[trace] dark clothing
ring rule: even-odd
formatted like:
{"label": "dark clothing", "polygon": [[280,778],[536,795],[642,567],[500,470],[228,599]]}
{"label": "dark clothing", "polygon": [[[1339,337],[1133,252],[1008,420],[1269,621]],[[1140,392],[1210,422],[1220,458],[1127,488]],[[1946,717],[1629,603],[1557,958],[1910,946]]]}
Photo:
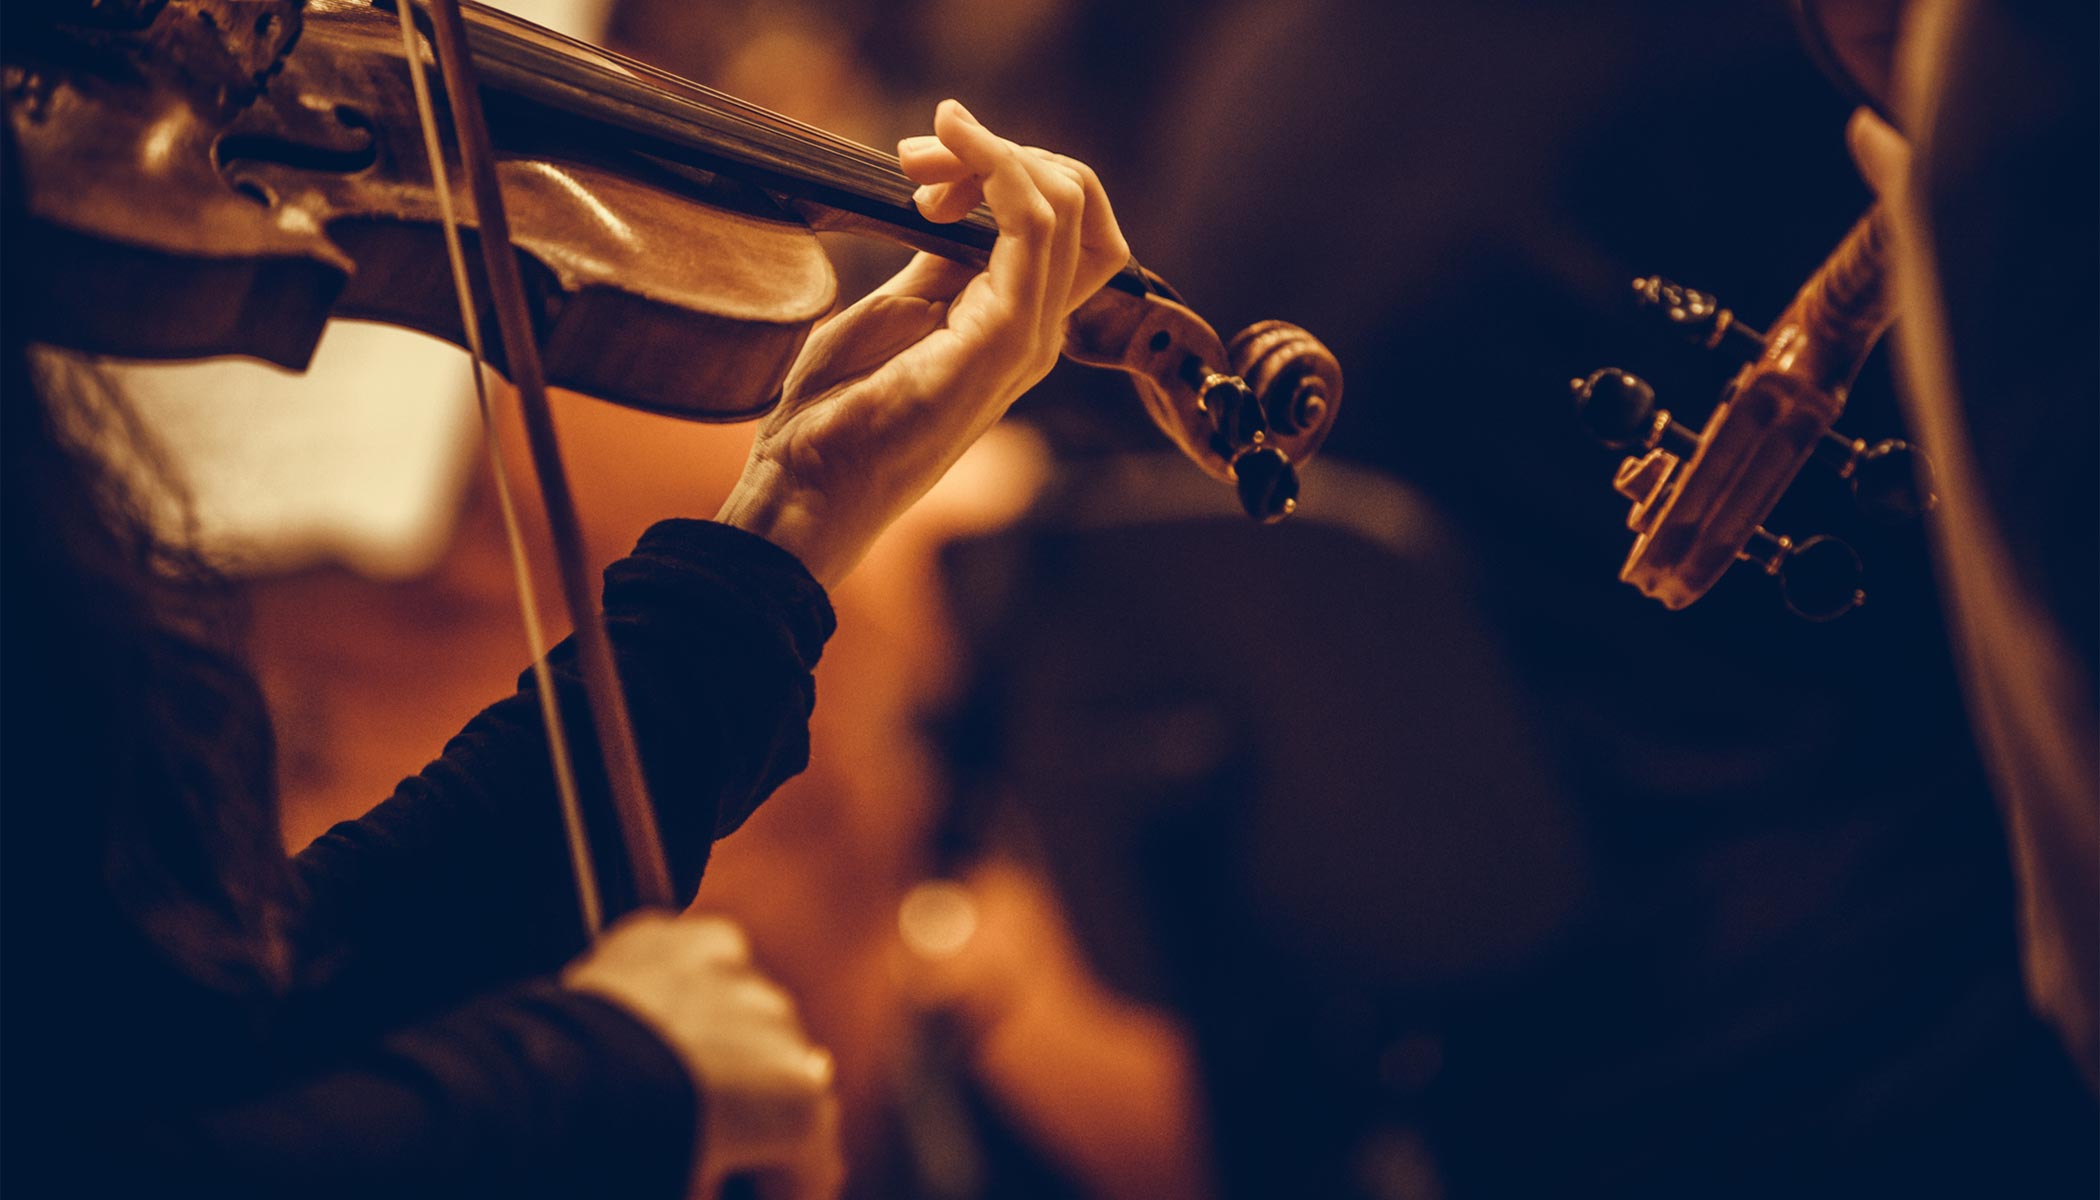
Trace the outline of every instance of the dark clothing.
{"label": "dark clothing", "polygon": [[[7,652],[6,1011],[7,1183],[32,1191],[54,1177],[90,1191],[148,1182],[158,1195],[683,1194],[696,1120],[696,1096],[680,1063],[655,1035],[616,1005],[549,985],[546,976],[585,946],[533,680],[475,717],[435,761],[364,818],[336,826],[293,861],[289,988],[201,979],[138,927],[102,797],[61,786],[100,773],[92,754],[123,758],[125,748],[46,716],[35,685],[67,679],[61,639],[31,640],[23,609],[53,609],[10,579]],[[606,573],[605,605],[663,834],[682,895],[696,888],[713,839],[736,828],[771,789],[806,765],[813,667],[834,623],[823,591],[791,555],[741,531],[691,520],[660,523]],[[595,847],[617,846],[570,643],[551,652]]]}

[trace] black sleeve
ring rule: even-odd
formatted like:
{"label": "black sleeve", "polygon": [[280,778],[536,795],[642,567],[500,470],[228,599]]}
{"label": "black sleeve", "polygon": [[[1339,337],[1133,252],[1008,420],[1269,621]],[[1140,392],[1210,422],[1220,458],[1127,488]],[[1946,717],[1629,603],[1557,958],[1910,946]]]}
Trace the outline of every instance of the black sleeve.
{"label": "black sleeve", "polygon": [[106,1175],[111,1195],[138,1187],[159,1194],[243,1197],[588,1196],[677,1197],[687,1188],[696,1109],[694,1091],[680,1063],[645,1026],[608,1001],[540,985],[479,999],[468,1007],[372,1043],[331,1069],[244,1103],[150,1121],[138,1153],[89,1166],[87,1176]]}
{"label": "black sleeve", "polygon": [[[297,857],[303,904],[297,939],[302,957],[322,984],[301,998],[302,1015],[339,1038],[346,1030],[392,1028],[494,986],[551,970],[581,949],[584,939],[534,682],[528,672],[516,693],[476,716],[438,758],[366,817],[336,826]],[[760,538],[726,526],[684,520],[659,523],[606,572],[606,616],[676,884],[687,899],[696,888],[714,839],[736,828],[767,794],[806,765],[814,667],[834,620],[821,588],[792,555]],[[616,899],[629,889],[624,870],[605,851],[619,847],[571,642],[550,654],[601,880]]]}

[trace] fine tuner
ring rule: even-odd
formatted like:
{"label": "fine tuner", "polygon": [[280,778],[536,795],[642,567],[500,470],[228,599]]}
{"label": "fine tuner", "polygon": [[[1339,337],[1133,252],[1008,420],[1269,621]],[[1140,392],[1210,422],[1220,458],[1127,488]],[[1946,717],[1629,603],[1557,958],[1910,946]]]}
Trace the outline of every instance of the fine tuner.
{"label": "fine tuner", "polygon": [[1655,276],[1632,284],[1641,309],[1695,343],[1742,364],[1703,428],[1694,430],[1658,406],[1653,388],[1638,376],[1612,367],[1570,382],[1581,420],[1604,445],[1629,453],[1616,472],[1614,486],[1631,504],[1627,525],[1638,535],[1620,577],[1675,610],[1703,597],[1735,561],[1749,562],[1779,580],[1788,609],[1809,620],[1832,620],[1865,601],[1863,563],[1851,545],[1825,534],[1797,540],[1764,527],[1781,496],[1811,460],[1825,465],[1847,483],[1863,511],[1879,520],[1907,520],[1929,512],[1936,502],[1929,460],[1904,440],[1850,438],[1831,429],[1862,362],[1894,317],[1884,286],[1883,234],[1877,209],[1863,217],[1767,332],[1758,332],[1708,294]]}

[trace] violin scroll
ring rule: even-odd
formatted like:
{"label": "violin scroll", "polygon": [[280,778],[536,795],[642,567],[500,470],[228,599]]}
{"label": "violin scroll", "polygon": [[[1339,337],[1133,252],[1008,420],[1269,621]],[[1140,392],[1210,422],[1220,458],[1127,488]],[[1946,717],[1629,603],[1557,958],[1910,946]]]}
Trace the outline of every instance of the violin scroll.
{"label": "violin scroll", "polygon": [[1325,428],[1330,407],[1339,400],[1342,386],[1341,368],[1331,351],[1305,330],[1285,322],[1272,320],[1257,323],[1238,333],[1227,348],[1234,372],[1246,381],[1255,394],[1272,429],[1283,435]]}
{"label": "violin scroll", "polygon": [[1583,424],[1607,446],[1629,452],[1615,475],[1615,486],[1632,504],[1627,524],[1638,535],[1620,577],[1673,610],[1705,596],[1735,561],[1750,561],[1780,579],[1789,607],[1809,619],[1831,619],[1861,602],[1859,558],[1850,546],[1826,536],[1797,543],[1763,525],[1800,471],[1813,459],[1828,462],[1874,515],[1914,516],[1932,508],[1929,468],[1908,444],[1892,440],[1872,444],[1831,432],[1856,373],[1895,316],[1885,277],[1885,234],[1879,210],[1868,211],[1765,334],[1746,326],[1710,295],[1654,276],[1633,282],[1639,305],[1698,345],[1746,360],[1702,428],[1695,431],[1658,407],[1653,389],[1638,377],[1613,368],[1572,382]]}
{"label": "violin scroll", "polygon": [[1180,450],[1214,478],[1233,484],[1248,515],[1267,524],[1294,512],[1298,495],[1297,465],[1310,458],[1325,437],[1340,403],[1343,381],[1338,361],[1322,343],[1301,328],[1276,321],[1261,322],[1243,331],[1227,347],[1212,328],[1148,273],[1149,288],[1142,296],[1108,287],[1080,307],[1068,327],[1065,354],[1076,361],[1118,369],[1131,376],[1148,414]]}
{"label": "violin scroll", "polygon": [[[1583,424],[1604,446],[1631,452],[1614,476],[1615,489],[1630,502],[1628,527],[1644,535],[1652,531],[1686,461],[1700,451],[1702,435],[1659,407],[1652,386],[1637,375],[1609,367],[1569,384]],[[1757,525],[1750,531],[1734,560],[1749,563],[1779,582],[1785,605],[1798,616],[1817,622],[1834,619],[1864,602],[1864,565],[1854,548],[1838,538],[1821,534],[1798,542]],[[1827,432],[1811,456],[1850,484],[1862,509],[1881,520],[1898,520],[1930,510],[1936,499],[1930,488],[1929,462],[1906,443],[1892,438],[1873,444]]]}

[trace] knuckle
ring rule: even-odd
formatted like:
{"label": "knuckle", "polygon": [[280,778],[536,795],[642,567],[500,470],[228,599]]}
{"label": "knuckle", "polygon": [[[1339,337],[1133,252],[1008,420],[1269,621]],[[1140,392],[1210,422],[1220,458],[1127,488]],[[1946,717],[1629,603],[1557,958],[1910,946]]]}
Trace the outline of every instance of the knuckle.
{"label": "knuckle", "polygon": [[831,1063],[827,1053],[798,1039],[774,1048],[760,1078],[752,1083],[754,1094],[763,1097],[775,1113],[775,1120],[783,1130],[805,1131],[820,1115],[826,1102],[834,1098]]}
{"label": "knuckle", "polygon": [[804,1042],[799,1045],[796,1062],[791,1077],[798,1098],[806,1107],[811,1117],[821,1117],[827,1105],[835,1102],[834,1090],[835,1066],[831,1054],[823,1048]]}
{"label": "knuckle", "polygon": [[604,941],[638,946],[663,944],[675,936],[674,919],[665,914],[653,912],[638,912],[621,919],[605,936]]}
{"label": "knuckle", "polygon": [[1055,211],[1062,213],[1076,212],[1085,205],[1086,194],[1081,184],[1068,173],[1061,171],[1052,171],[1047,174],[1040,189]]}
{"label": "knuckle", "polygon": [[1021,156],[1018,147],[1002,138],[987,134],[982,142],[974,147],[976,164],[980,165],[981,173],[988,175],[1002,171],[1022,169],[1020,165]]}
{"label": "knuckle", "polygon": [[1030,236],[1038,236],[1049,233],[1056,225],[1056,213],[1049,201],[1043,197],[1039,188],[1037,194],[1018,206],[1013,218],[1017,231]]}
{"label": "knuckle", "polygon": [[745,1001],[754,1009],[774,1017],[792,1019],[796,1009],[795,999],[788,991],[764,977],[754,975],[745,982],[743,990]]}
{"label": "knuckle", "polygon": [[805,1064],[813,1050],[804,1055],[804,1062],[799,1062],[790,1074],[793,1097],[806,1121],[815,1125],[825,1103],[832,1095],[830,1075]]}
{"label": "knuckle", "polygon": [[748,936],[738,924],[726,918],[715,916],[689,917],[691,935],[694,942],[715,956],[739,961],[749,958],[750,948]]}
{"label": "knuckle", "polygon": [[1045,152],[1045,158],[1075,183],[1083,193],[1091,196],[1104,190],[1098,175],[1094,169],[1084,161],[1059,153]]}

